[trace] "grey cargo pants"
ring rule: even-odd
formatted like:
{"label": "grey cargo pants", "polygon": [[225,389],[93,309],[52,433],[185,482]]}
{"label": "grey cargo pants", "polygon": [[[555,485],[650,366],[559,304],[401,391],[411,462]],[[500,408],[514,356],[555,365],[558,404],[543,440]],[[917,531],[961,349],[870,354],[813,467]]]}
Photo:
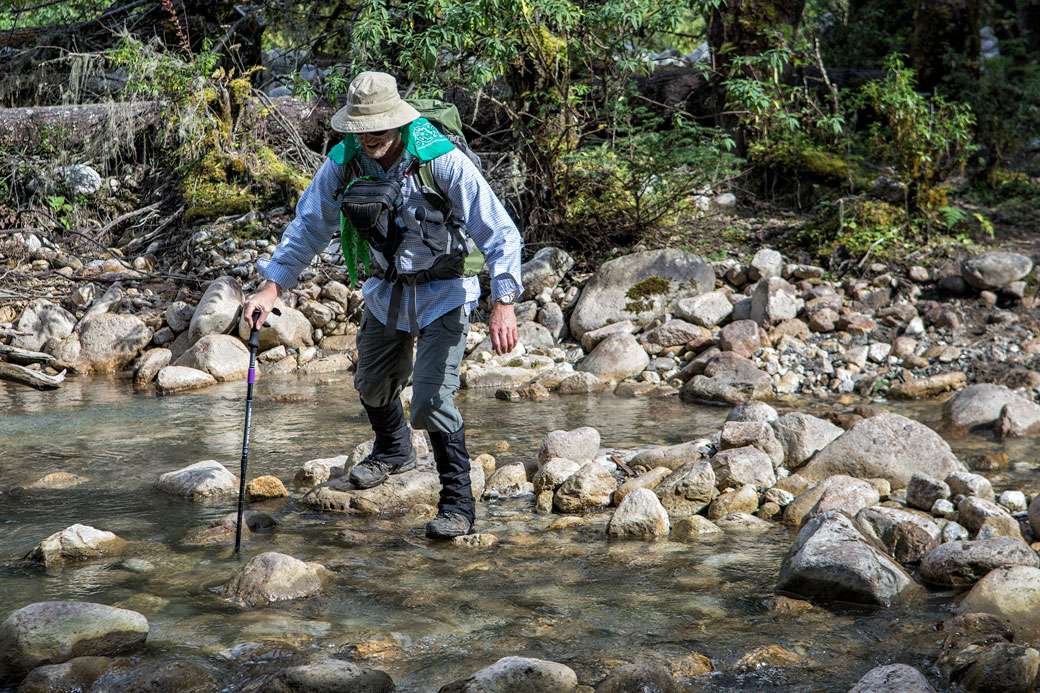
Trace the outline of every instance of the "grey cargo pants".
{"label": "grey cargo pants", "polygon": [[[391,336],[384,335],[384,325],[365,307],[356,341],[358,357],[354,382],[363,402],[371,407],[382,407],[394,402],[412,375],[413,391],[411,407],[411,423],[414,428],[443,433],[452,433],[462,428],[463,420],[453,398],[460,385],[460,365],[464,354],[469,325],[464,306],[459,306],[421,329],[417,339],[408,333],[397,331]],[[413,344],[415,348],[415,363],[413,368]]]}

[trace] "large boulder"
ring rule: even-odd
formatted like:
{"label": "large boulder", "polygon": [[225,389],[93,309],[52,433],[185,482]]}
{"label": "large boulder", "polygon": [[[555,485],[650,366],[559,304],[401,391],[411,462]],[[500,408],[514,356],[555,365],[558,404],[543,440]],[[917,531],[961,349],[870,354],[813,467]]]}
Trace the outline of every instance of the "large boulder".
{"label": "large boulder", "polygon": [[188,328],[189,340],[193,344],[206,335],[228,333],[234,325],[236,317],[241,309],[244,299],[241,287],[235,277],[223,276],[212,281],[206,289],[193,314]]}
{"label": "large boulder", "polygon": [[681,693],[683,689],[675,680],[670,672],[660,664],[648,662],[639,662],[619,667],[608,674],[606,678],[596,687],[595,693],[626,693],[641,692],[664,693]]}
{"label": "large boulder", "polygon": [[75,657],[94,655],[109,655],[130,650],[144,643],[149,631],[147,619],[138,612],[100,604],[70,601],[37,602],[13,612],[0,626],[0,683],[17,681],[38,666],[65,662]]}
{"label": "large boulder", "polygon": [[[784,507],[783,523],[801,526],[805,521],[824,495],[833,490],[840,490],[845,495],[859,495],[869,498],[871,493],[877,494],[877,490],[866,481],[845,475],[833,475],[799,493]],[[800,473],[782,480],[798,479],[804,482]],[[858,489],[858,493],[852,489]]]}
{"label": "large boulder", "polygon": [[632,254],[604,263],[587,283],[570,319],[570,332],[580,339],[585,333],[610,323],[628,319],[639,325],[645,325],[662,312],[672,312],[679,300],[714,290],[715,277],[713,269],[699,256],[677,249],[663,249]]}
{"label": "large boulder", "polygon": [[914,668],[904,664],[893,664],[876,667],[863,676],[848,693],[935,693],[935,689],[930,685],[924,675]]}
{"label": "large boulder", "polygon": [[961,276],[968,284],[977,289],[994,291],[999,290],[1011,283],[1025,277],[1033,267],[1033,261],[1028,257],[1017,253],[1003,252],[991,252],[969,259],[962,265]]}
{"label": "large boulder", "polygon": [[539,466],[554,458],[563,458],[578,462],[595,458],[599,448],[601,439],[600,434],[594,427],[584,426],[570,431],[560,430],[553,430],[543,438],[538,454],[538,460]]}
{"label": "large boulder", "polygon": [[637,488],[625,496],[610,520],[607,531],[610,536],[649,539],[666,537],[671,529],[667,512],[653,491],[645,488]]}
{"label": "large boulder", "polygon": [[653,490],[661,501],[662,505],[668,512],[671,518],[676,519],[695,515],[708,506],[717,494],[715,473],[710,462],[703,459],[697,459],[681,464]]}
{"label": "large boulder", "polygon": [[[290,307],[279,298],[275,303],[275,307],[279,309],[281,315],[270,314],[266,322],[268,326],[260,329],[260,350],[265,351],[281,345],[290,348],[299,350],[305,346],[313,346],[313,328],[310,322],[302,312]],[[250,329],[243,316],[238,322],[238,335],[244,341],[248,340],[250,333]]]}
{"label": "large boulder", "polygon": [[383,671],[365,668],[353,663],[338,659],[327,659],[309,664],[284,669],[267,679],[259,689],[261,693],[391,693],[397,689],[391,677]]}
{"label": "large boulder", "polygon": [[827,420],[799,412],[792,412],[777,419],[773,424],[774,431],[784,451],[785,465],[791,469],[796,469],[806,462],[818,451],[822,449],[839,437],[845,431]]}
{"label": "large boulder", "polygon": [[1040,567],[1037,554],[1021,539],[999,536],[972,541],[954,541],[937,546],[926,555],[920,564],[920,575],[929,583],[945,586],[965,586],[973,584],[996,568],[1010,566]]}
{"label": "large boulder", "polygon": [[994,426],[994,431],[997,437],[1005,438],[1031,436],[1040,434],[1040,405],[1030,401],[1010,402],[1004,406]]}
{"label": "large boulder", "polygon": [[649,365],[649,356],[636,339],[628,333],[622,332],[610,335],[599,343],[590,354],[577,365],[576,369],[581,372],[590,372],[602,380],[620,380],[640,374]]}
{"label": "large boulder", "polygon": [[197,389],[216,384],[216,379],[211,375],[201,370],[180,366],[166,366],[161,368],[156,376],[156,390],[158,394],[163,395]]}
{"label": "large boulder", "polygon": [[521,282],[524,287],[524,293],[522,298],[532,298],[538,295],[544,288],[554,289],[574,264],[574,259],[564,250],[553,247],[543,247],[528,261],[521,265]]}
{"label": "large boulder", "polygon": [[15,337],[11,342],[12,346],[32,351],[38,351],[51,339],[61,340],[71,334],[76,323],[75,317],[62,307],[44,299],[37,299],[30,302],[24,309],[15,326],[18,332],[28,333],[28,335]]}
{"label": "large boulder", "polygon": [[103,557],[120,555],[125,549],[127,542],[113,533],[82,524],[75,524],[51,535],[35,547],[25,556],[26,560],[48,566]]}
{"label": "large boulder", "polygon": [[333,573],[319,563],[302,561],[287,555],[275,552],[265,552],[253,557],[230,578],[220,589],[221,593],[235,605],[252,607],[309,596],[317,593],[333,579]]}
{"label": "large boulder", "polygon": [[793,593],[809,599],[829,601],[833,600],[889,606],[905,598],[915,587],[914,581],[899,564],[878,549],[858,531],[852,521],[841,512],[832,510],[818,515],[807,522],[783,561],[777,587],[779,591]]}
{"label": "large boulder", "polygon": [[885,478],[896,488],[905,487],[914,472],[920,472],[942,480],[954,471],[967,471],[965,467],[953,454],[949,446],[939,435],[923,424],[894,413],[883,413],[856,422],[840,436],[817,453],[798,473],[809,481],[820,480],[834,475],[843,474],[865,479],[874,478]]}
{"label": "large boulder", "polygon": [[945,432],[952,435],[960,435],[989,428],[997,422],[1005,405],[1027,401],[1004,386],[986,383],[968,386],[943,405],[942,424]]}
{"label": "large boulder", "polygon": [[80,352],[79,359],[89,365],[89,369],[99,373],[110,373],[120,371],[127,367],[152,339],[153,331],[137,316],[105,313],[84,319],[79,329]]}
{"label": "large boulder", "polygon": [[[418,467],[410,471],[392,475],[384,483],[369,489],[354,489],[347,474],[314,487],[301,498],[300,503],[306,507],[321,511],[346,513],[365,516],[378,515],[407,509],[420,504],[437,506],[441,485],[430,454],[420,458]],[[471,462],[470,471],[472,491],[475,498],[480,498],[484,490],[485,478],[483,466]]]}
{"label": "large boulder", "polygon": [[248,373],[250,358],[249,350],[238,338],[223,334],[204,335],[196,342],[179,358],[174,362],[175,366],[191,368],[208,373],[219,382],[244,379]]}
{"label": "large boulder", "polygon": [[205,460],[181,469],[162,474],[155,484],[161,491],[186,498],[191,501],[200,503],[223,498],[237,493],[239,484],[237,477],[215,460]]}
{"label": "large boulder", "polygon": [[981,612],[993,614],[1005,619],[1012,627],[1016,639],[1034,642],[1040,639],[1040,568],[1025,566],[996,567],[978,581],[959,604],[957,610],[961,614]]}
{"label": "large boulder", "polygon": [[477,672],[469,677],[446,684],[439,689],[439,693],[574,693],[578,686],[577,676],[573,670],[563,664],[539,659],[512,656],[500,659],[496,663]]}

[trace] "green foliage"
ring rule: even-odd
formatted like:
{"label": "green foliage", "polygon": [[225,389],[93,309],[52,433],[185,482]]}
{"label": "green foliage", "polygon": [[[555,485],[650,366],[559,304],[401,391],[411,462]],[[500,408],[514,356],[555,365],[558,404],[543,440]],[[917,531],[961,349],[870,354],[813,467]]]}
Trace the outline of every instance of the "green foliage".
{"label": "green foliage", "polygon": [[881,69],[886,56],[896,52],[905,53],[910,49],[913,38],[915,3],[904,0],[874,0],[856,3],[855,11],[851,10],[849,0],[808,0],[803,18],[803,25],[819,27],[818,32],[822,56],[826,64],[865,69]]}
{"label": "green foliage", "polygon": [[880,119],[868,127],[868,143],[875,154],[894,165],[902,180],[918,192],[934,186],[955,170],[964,166],[968,157],[976,148],[972,140],[975,119],[969,105],[950,102],[938,95],[928,98],[915,91],[915,72],[904,65],[902,56],[894,53],[885,60],[887,79],[869,81],[859,90],[860,105],[873,109]]}
{"label": "green foliage", "polygon": [[122,40],[108,55],[112,67],[125,69],[127,77],[124,94],[152,99],[164,99],[179,103],[185,103],[197,96],[205,80],[211,77],[221,57],[218,52],[211,50],[211,42],[207,39],[204,43],[204,51],[187,58],[165,51],[158,38],[147,44],[131,34],[125,34]]}
{"label": "green foliage", "polygon": [[107,3],[96,0],[63,0],[59,2],[41,2],[37,0],[5,0],[0,6],[0,31],[16,30],[21,28],[50,26],[62,24],[77,24],[92,18],[101,12]]}
{"label": "green foliage", "polygon": [[908,226],[905,211],[893,205],[881,201],[857,198],[847,199],[842,198],[835,203],[822,206],[820,221],[807,223],[801,230],[790,237],[791,248],[803,249],[812,248],[819,258],[832,258],[836,256],[861,256],[870,250],[875,258],[896,257],[914,243]]}
{"label": "green foliage", "polygon": [[696,208],[693,197],[735,175],[739,161],[730,153],[733,141],[721,131],[698,126],[677,116],[669,129],[663,129],[659,118],[642,117],[611,139],[591,143],[561,159],[566,174],[559,179],[559,197],[565,204],[565,221],[572,237],[590,233],[602,241],[626,244],[650,228],[673,226]]}

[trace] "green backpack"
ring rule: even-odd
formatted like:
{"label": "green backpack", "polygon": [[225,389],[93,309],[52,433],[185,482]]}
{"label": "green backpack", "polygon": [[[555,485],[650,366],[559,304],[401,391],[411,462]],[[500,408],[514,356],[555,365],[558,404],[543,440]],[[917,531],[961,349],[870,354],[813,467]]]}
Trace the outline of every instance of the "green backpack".
{"label": "green backpack", "polygon": [[[457,107],[453,104],[434,99],[404,99],[440,132],[453,146],[469,158],[481,170],[480,158],[470,149],[463,133],[461,119]],[[430,160],[422,162],[411,171],[418,176],[420,188],[430,205],[442,215],[447,224],[453,225],[453,231],[465,238],[462,221],[453,219],[450,200],[438,185],[431,171]],[[348,268],[352,288],[356,279],[358,258],[363,261],[368,272],[368,244],[359,240],[357,233],[345,215],[341,214],[341,245]],[[467,240],[470,251],[464,259],[464,276],[477,275],[484,264],[484,255]],[[345,190],[350,188],[361,176],[360,168],[353,164],[354,178],[345,185]],[[336,160],[334,153],[339,147],[330,152],[330,157]],[[348,166],[354,161],[337,161]]]}

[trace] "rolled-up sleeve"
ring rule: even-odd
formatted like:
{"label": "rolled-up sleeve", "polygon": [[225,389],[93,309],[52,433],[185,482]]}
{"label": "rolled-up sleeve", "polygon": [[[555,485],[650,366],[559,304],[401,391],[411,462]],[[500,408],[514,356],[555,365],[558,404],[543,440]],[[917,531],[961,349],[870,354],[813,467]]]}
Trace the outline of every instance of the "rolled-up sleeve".
{"label": "rolled-up sleeve", "polygon": [[522,292],[520,263],[522,243],[521,235],[502,204],[476,166],[461,151],[455,150],[434,160],[431,170],[441,189],[447,191],[454,210],[465,223],[466,230],[483,254],[491,275],[491,291],[493,300],[512,292],[518,297]]}
{"label": "rolled-up sleeve", "polygon": [[261,276],[276,283],[283,289],[293,288],[298,282],[299,275],[311,262],[316,255],[324,250],[339,231],[340,225],[340,211],[335,199],[341,184],[343,167],[327,158],[301,197],[296,208],[296,216],[286,228],[272,258],[259,260],[257,264]]}

